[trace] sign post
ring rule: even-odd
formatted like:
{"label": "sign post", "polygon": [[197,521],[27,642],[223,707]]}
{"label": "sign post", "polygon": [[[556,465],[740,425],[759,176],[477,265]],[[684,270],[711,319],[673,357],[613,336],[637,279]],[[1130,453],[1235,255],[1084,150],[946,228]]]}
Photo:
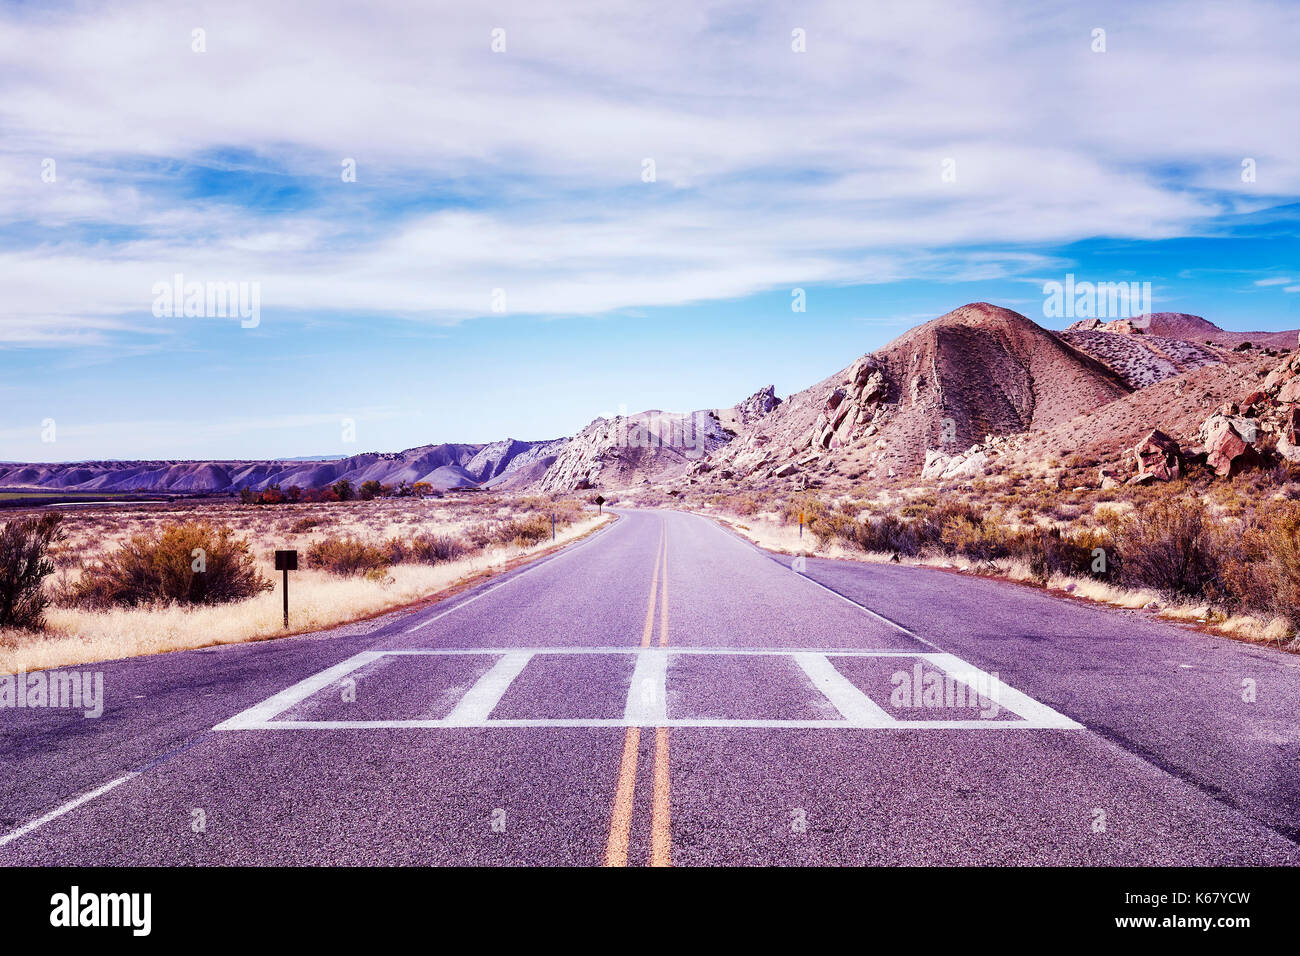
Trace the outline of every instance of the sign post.
{"label": "sign post", "polygon": [[551,515],[552,529],[552,538],[554,542],[556,538],[556,517],[554,511]]}
{"label": "sign post", "polygon": [[805,513],[801,510],[799,513],[799,535],[802,539],[802,532],[805,521]]}
{"label": "sign post", "polygon": [[298,570],[298,554],[296,550],[275,550],[275,569],[283,572],[283,625],[287,630],[289,623],[288,582],[289,578],[288,571]]}
{"label": "sign post", "polygon": [[597,495],[595,501],[598,505],[598,513],[603,513],[603,505],[606,499],[604,499],[602,495]]}

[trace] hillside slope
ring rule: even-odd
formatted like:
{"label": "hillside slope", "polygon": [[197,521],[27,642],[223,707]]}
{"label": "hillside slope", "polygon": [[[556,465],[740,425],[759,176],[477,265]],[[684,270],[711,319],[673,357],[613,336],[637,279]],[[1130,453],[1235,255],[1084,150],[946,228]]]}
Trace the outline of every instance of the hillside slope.
{"label": "hillside slope", "polygon": [[882,477],[918,473],[929,449],[963,449],[989,436],[1050,428],[1130,393],[1130,389],[1116,373],[1020,314],[986,303],[973,303],[917,327],[840,372],[795,395],[741,432],[737,439],[692,469],[715,480],[752,476],[799,479],[800,474],[833,473]]}

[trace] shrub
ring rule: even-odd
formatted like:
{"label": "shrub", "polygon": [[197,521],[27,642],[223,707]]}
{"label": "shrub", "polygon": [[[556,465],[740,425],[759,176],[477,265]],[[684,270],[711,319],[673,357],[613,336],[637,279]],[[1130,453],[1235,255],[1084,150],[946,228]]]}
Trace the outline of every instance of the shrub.
{"label": "shrub", "polygon": [[204,523],[168,524],[154,531],[136,535],[97,565],[90,567],[73,590],[73,602],[98,607],[119,605],[132,606],[156,602],[174,602],[184,604],[215,604],[247,599],[273,586],[260,575],[246,542],[234,538],[231,527],[216,528]]}
{"label": "shrub", "polygon": [[0,627],[39,629],[43,622],[43,613],[49,602],[43,590],[43,580],[55,570],[49,555],[50,547],[62,537],[61,521],[63,516],[57,513],[47,513],[40,516],[9,522],[0,527]]}
{"label": "shrub", "polygon": [[464,540],[450,535],[422,534],[412,539],[408,547],[409,559],[420,563],[435,564],[453,561],[471,552],[472,546]]}
{"label": "shrub", "polygon": [[1120,578],[1126,584],[1153,588],[1166,594],[1201,598],[1213,593],[1218,568],[1209,518],[1203,504],[1189,497],[1149,500],[1118,526],[1117,549],[1122,562]]}
{"label": "shrub", "polygon": [[1276,508],[1259,512],[1241,528],[1226,529],[1219,537],[1220,600],[1230,608],[1271,612],[1279,615],[1295,626],[1300,626],[1300,504],[1286,502]]}
{"label": "shrub", "polygon": [[340,575],[369,574],[373,572],[384,572],[393,562],[390,549],[373,546],[354,538],[327,537],[313,544],[306,552],[307,567],[321,569]]}

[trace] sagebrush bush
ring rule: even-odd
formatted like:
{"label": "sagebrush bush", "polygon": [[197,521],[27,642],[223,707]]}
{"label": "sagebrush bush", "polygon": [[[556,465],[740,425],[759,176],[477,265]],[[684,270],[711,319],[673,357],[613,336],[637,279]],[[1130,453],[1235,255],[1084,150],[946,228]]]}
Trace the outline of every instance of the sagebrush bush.
{"label": "sagebrush bush", "polygon": [[1230,610],[1270,612],[1282,617],[1294,626],[1300,626],[1300,504],[1289,501],[1275,507],[1262,509],[1241,527],[1224,529],[1217,537],[1219,573],[1218,587],[1214,596]]}
{"label": "sagebrush bush", "polygon": [[346,576],[386,571],[393,562],[391,543],[381,548],[350,537],[339,538],[331,536],[312,544],[305,555],[306,567],[325,570],[334,574]]}
{"label": "sagebrush bush", "polygon": [[43,589],[44,579],[54,572],[54,564],[49,555],[50,547],[62,537],[62,514],[47,513],[40,516],[5,523],[0,529],[0,626],[32,630],[41,628],[43,621],[43,612],[50,602]]}
{"label": "sagebrush bush", "polygon": [[89,607],[130,606],[164,602],[187,604],[217,604],[246,599],[273,587],[259,572],[247,543],[234,537],[234,530],[225,526],[216,528],[203,522],[171,523],[153,531],[135,535],[96,565],[87,568],[72,593],[72,602]]}
{"label": "sagebrush bush", "polygon": [[1117,531],[1117,548],[1121,563],[1120,580],[1131,586],[1152,588],[1168,595],[1202,598],[1214,589],[1218,575],[1218,562],[1211,522],[1204,505],[1197,499],[1182,496],[1148,500],[1119,524]]}
{"label": "sagebrush bush", "polygon": [[470,553],[473,549],[470,543],[462,539],[449,535],[421,534],[412,539],[407,548],[408,560],[429,564],[435,564],[453,561]]}

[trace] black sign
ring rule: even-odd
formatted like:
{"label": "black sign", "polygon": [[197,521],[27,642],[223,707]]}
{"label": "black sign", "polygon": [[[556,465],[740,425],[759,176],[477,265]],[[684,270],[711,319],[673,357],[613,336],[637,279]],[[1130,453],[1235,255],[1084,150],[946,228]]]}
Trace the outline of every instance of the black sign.
{"label": "black sign", "polygon": [[275,570],[289,571],[298,569],[298,552],[295,550],[275,550]]}

